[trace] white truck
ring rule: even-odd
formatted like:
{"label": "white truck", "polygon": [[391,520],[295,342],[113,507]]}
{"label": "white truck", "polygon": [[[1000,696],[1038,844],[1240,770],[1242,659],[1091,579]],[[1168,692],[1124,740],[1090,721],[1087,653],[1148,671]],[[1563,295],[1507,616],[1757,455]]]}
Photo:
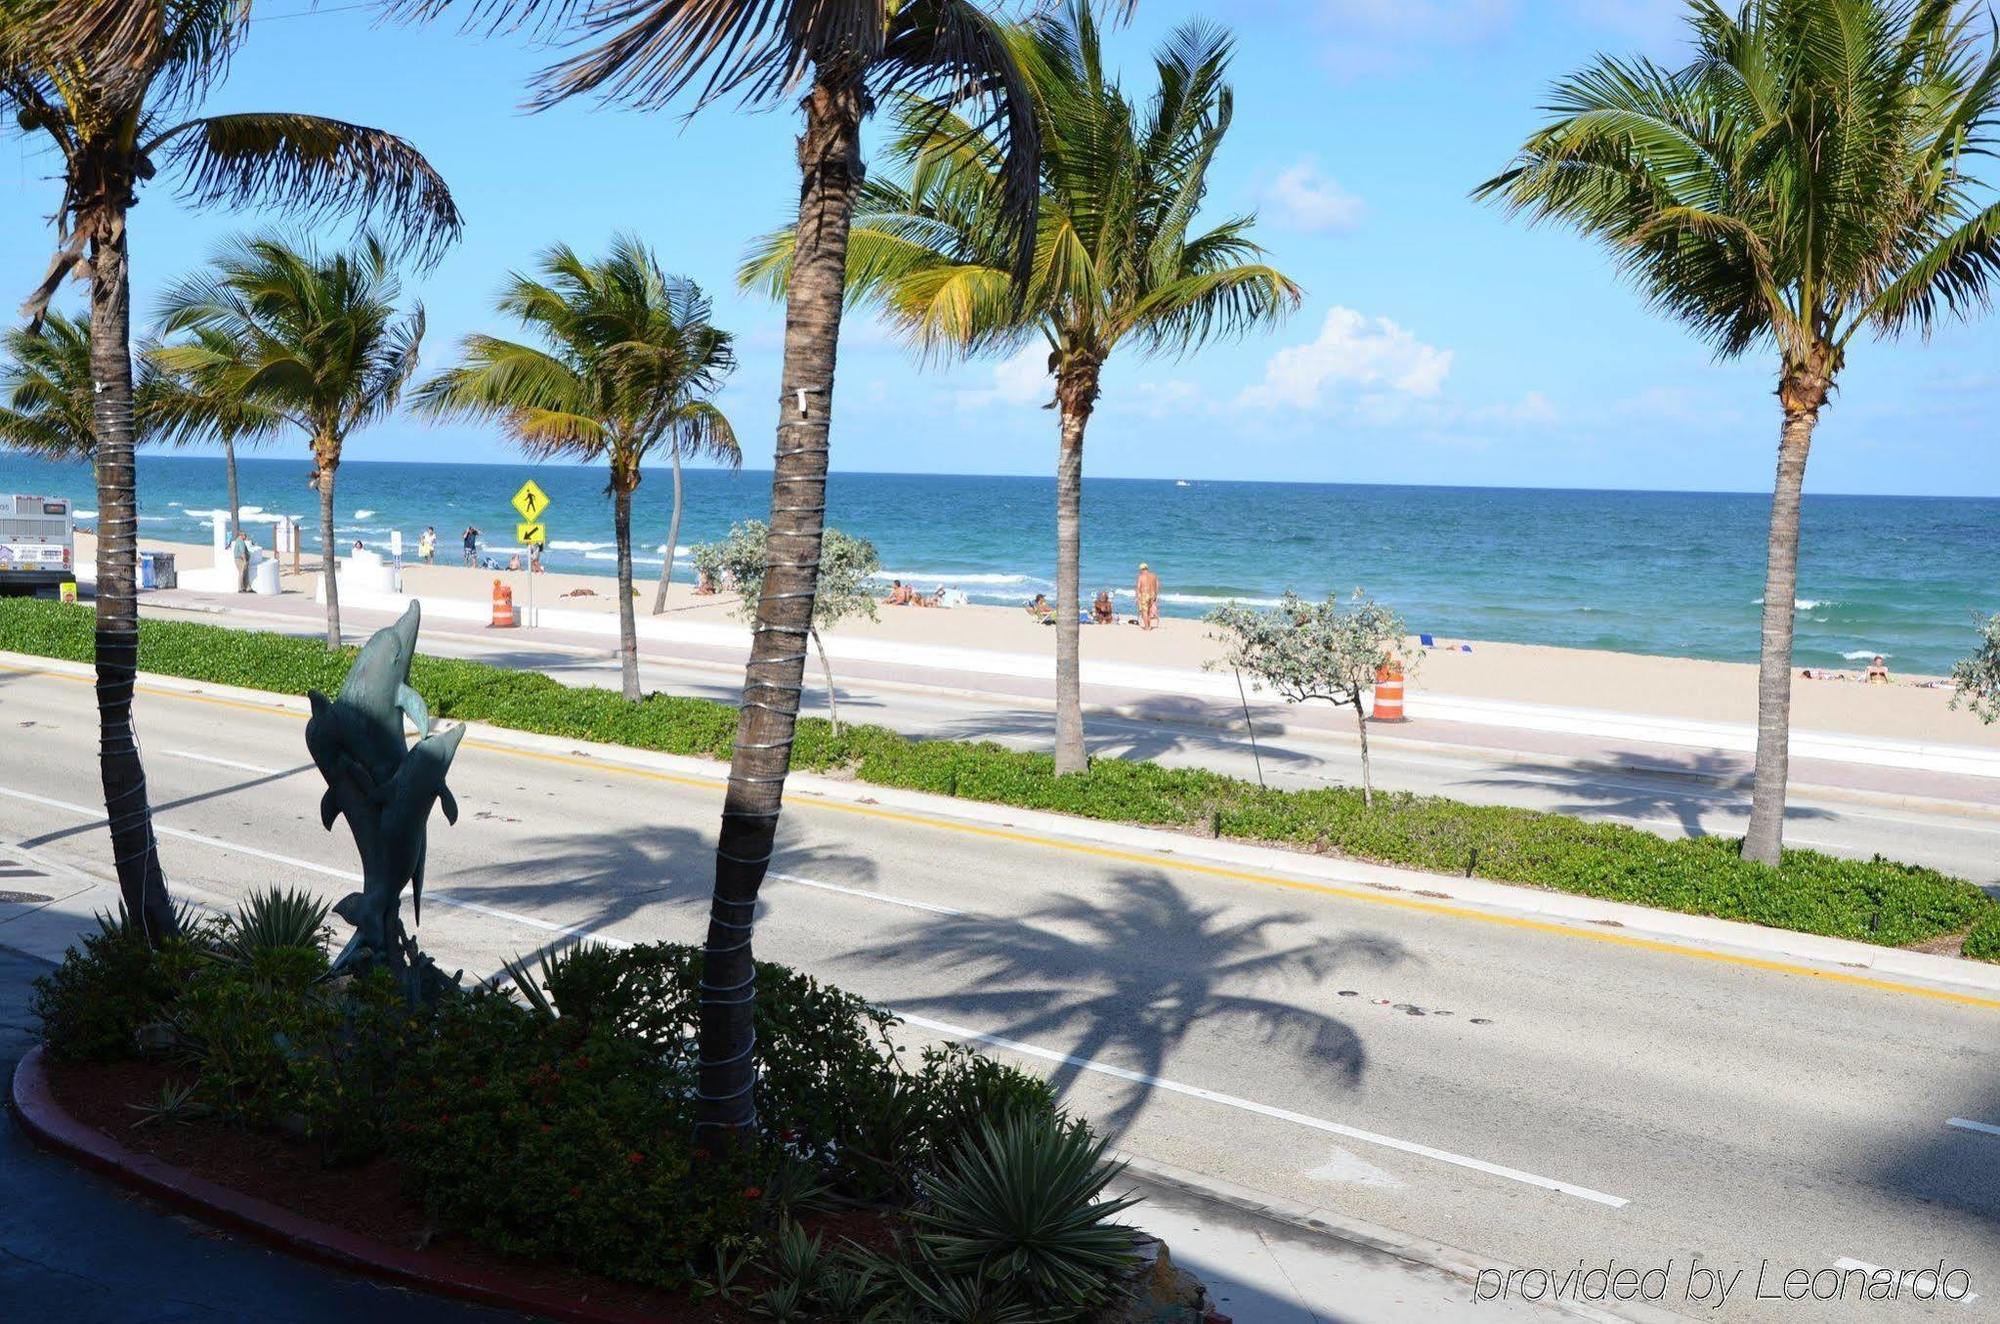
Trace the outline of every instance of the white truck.
{"label": "white truck", "polygon": [[72,503],[67,498],[26,495],[0,494],[0,595],[37,592],[74,582],[74,527]]}

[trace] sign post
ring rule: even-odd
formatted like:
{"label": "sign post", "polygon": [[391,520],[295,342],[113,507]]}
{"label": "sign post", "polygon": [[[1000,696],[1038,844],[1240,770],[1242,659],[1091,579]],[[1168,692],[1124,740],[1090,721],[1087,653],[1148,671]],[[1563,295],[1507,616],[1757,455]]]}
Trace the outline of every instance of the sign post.
{"label": "sign post", "polygon": [[530,549],[528,572],[527,615],[526,623],[531,629],[537,625],[534,603],[535,566],[538,560],[536,549],[545,548],[547,541],[545,514],[551,503],[546,494],[532,479],[528,479],[512,497],[512,504],[523,520],[517,524],[517,542]]}

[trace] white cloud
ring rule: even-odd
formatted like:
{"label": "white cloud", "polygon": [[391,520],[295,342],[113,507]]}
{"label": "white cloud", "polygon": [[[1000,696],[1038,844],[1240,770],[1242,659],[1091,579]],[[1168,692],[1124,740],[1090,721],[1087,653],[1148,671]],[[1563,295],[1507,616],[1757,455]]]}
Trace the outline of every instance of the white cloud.
{"label": "white cloud", "polygon": [[1557,412],[1553,404],[1540,391],[1528,391],[1518,401],[1482,406],[1469,412],[1468,418],[1475,423],[1494,423],[1520,425],[1550,423],[1556,420]]}
{"label": "white cloud", "polygon": [[1439,395],[1452,364],[1453,352],[1425,344],[1404,328],[1385,318],[1368,318],[1355,310],[1339,307],[1330,310],[1315,341],[1278,350],[1267,363],[1264,381],[1243,391],[1238,402],[1255,407],[1317,408],[1323,392],[1357,391],[1372,411],[1398,397],[1429,398]]}
{"label": "white cloud", "polygon": [[1309,156],[1280,173],[1262,194],[1266,218],[1279,227],[1310,232],[1350,229],[1360,221],[1364,209],[1360,199],[1342,189],[1336,181],[1320,172],[1315,158]]}
{"label": "white cloud", "polygon": [[992,366],[990,385],[960,392],[957,400],[961,408],[977,408],[995,404],[1024,406],[1047,404],[1053,398],[1054,382],[1048,367],[1049,349],[1040,341],[1035,341],[1008,358]]}

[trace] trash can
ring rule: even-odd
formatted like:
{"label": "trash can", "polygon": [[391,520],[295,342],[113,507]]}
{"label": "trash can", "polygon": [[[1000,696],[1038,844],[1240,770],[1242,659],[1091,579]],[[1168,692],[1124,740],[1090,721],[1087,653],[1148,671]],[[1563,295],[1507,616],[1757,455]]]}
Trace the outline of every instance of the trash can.
{"label": "trash can", "polygon": [[177,585],[176,553],[168,552],[157,552],[152,554],[154,569],[154,587],[161,589],[176,589]]}
{"label": "trash can", "polygon": [[149,590],[157,587],[156,578],[155,553],[142,551],[138,555],[137,578],[136,587],[141,590]]}

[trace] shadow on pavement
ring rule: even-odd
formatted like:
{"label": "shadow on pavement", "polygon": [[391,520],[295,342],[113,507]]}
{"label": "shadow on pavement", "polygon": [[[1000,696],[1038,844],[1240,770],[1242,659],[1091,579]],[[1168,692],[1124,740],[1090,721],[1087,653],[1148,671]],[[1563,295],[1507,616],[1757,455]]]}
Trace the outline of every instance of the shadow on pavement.
{"label": "shadow on pavement", "polygon": [[[969,989],[960,993],[897,999],[899,1007],[969,1023],[975,1028],[1061,1050],[1078,1059],[1100,1060],[1153,1077],[1161,1074],[1172,1051],[1197,1026],[1227,1025],[1231,1031],[1286,1047],[1344,1086],[1358,1084],[1366,1067],[1365,1047],[1347,1022],[1306,1007],[1239,991],[1290,973],[1321,980],[1359,965],[1388,966],[1409,959],[1399,942],[1373,935],[1284,944],[1272,931],[1307,919],[1295,913],[1228,920],[1219,906],[1204,906],[1160,873],[1133,872],[1114,880],[1115,900],[1105,906],[1070,897],[1055,900],[1017,920],[964,915],[916,923],[893,937],[907,962],[961,974]],[[1095,1119],[1107,1134],[1118,1135],[1137,1118],[1155,1087],[1135,1080],[1111,1114]],[[1063,1062],[1051,1078],[1065,1089],[1082,1073],[1078,1065]]]}
{"label": "shadow on pavement", "polygon": [[[1659,770],[1636,769],[1614,760],[1580,760],[1563,764],[1521,761],[1504,764],[1497,775],[1469,779],[1469,785],[1555,791],[1571,798],[1550,808],[1557,813],[1652,820],[1671,817],[1689,838],[1713,835],[1702,823],[1703,813],[1748,810],[1752,776],[1736,757],[1719,753],[1697,753],[1669,760]],[[1788,822],[1833,817],[1830,811],[1810,806],[1787,806]]]}
{"label": "shadow on pavement", "polygon": [[[612,834],[593,832],[538,838],[537,853],[485,869],[486,881],[440,880],[439,889],[454,901],[531,912],[577,928],[599,930],[627,922],[656,907],[668,908],[678,931],[620,934],[627,940],[701,942],[714,880],[715,847],[713,830],[655,827]],[[856,886],[867,886],[876,877],[875,861],[846,852],[782,846],[772,868],[782,872],[822,874]],[[760,915],[785,901],[785,883],[768,881],[760,898]],[[576,939],[557,939],[558,948]]]}

